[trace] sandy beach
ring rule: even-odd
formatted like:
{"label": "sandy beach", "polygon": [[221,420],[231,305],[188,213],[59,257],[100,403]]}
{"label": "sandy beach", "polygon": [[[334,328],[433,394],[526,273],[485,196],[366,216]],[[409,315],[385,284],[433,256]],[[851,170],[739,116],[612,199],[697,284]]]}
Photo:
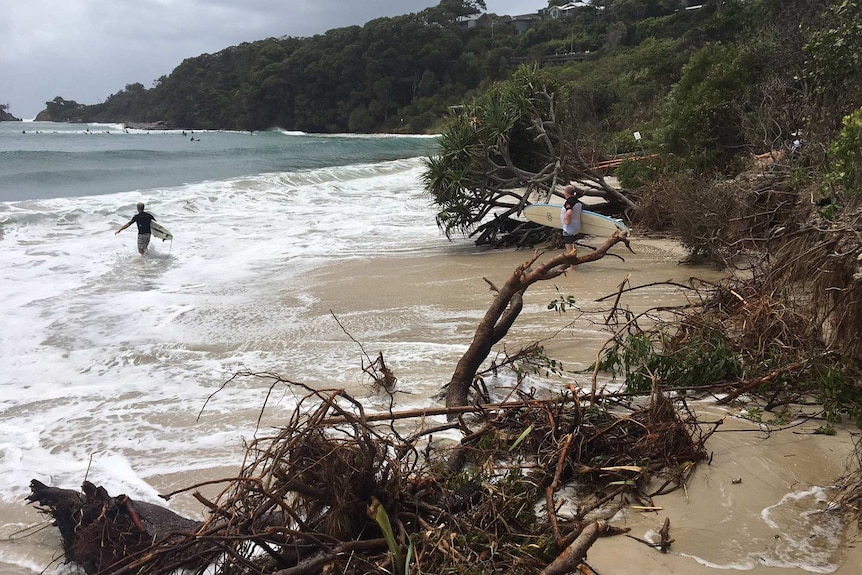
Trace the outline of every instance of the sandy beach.
{"label": "sandy beach", "polygon": [[[835,436],[814,435],[819,422],[806,423],[771,433],[748,421],[729,416],[706,446],[713,460],[698,465],[683,490],[655,498],[654,503],[663,510],[655,512],[623,512],[612,523],[631,527],[631,535],[647,540],[660,529],[665,519],[670,518],[670,537],[674,540],[669,553],[664,554],[626,536],[601,539],[589,550],[588,563],[601,575],[636,573],[643,575],[707,575],[726,570],[738,570],[760,575],[816,573],[858,574],[862,565],[862,547],[858,546],[857,530],[850,524],[837,540],[834,533],[845,525],[841,515],[818,512],[827,507],[836,492],[829,487],[844,474],[855,442],[859,439],[858,429],[839,429]],[[700,416],[703,421],[713,421],[726,414],[723,410],[704,405]]]}
{"label": "sandy beach", "polygon": [[[642,575],[706,575],[729,571],[745,571],[757,575],[819,573],[858,574],[862,563],[862,548],[854,544],[855,529],[848,527],[840,541],[828,534],[843,530],[841,517],[819,513],[836,493],[830,487],[844,474],[860,432],[854,427],[839,427],[835,437],[813,434],[821,422],[797,423],[778,431],[739,417],[739,408],[722,408],[709,401],[691,403],[704,422],[725,421],[706,444],[712,461],[698,464],[684,488],[654,499],[661,512],[621,512],[611,520],[614,525],[630,527],[632,536],[647,540],[669,517],[674,544],[666,555],[628,536],[602,538],[589,550],[588,563],[601,575],[637,574]],[[338,269],[328,269],[313,280],[320,285],[321,300],[355,310],[404,309],[405,338],[414,327],[409,319],[411,303],[447,307],[455,317],[484,309],[492,295],[482,277],[498,284],[533,253],[528,251],[464,252],[443,258],[418,258],[412,261],[383,257],[368,261],[344,264]],[[694,269],[676,264],[685,254],[676,243],[660,240],[635,240],[635,255],[616,250],[626,261],[610,258],[572,271],[555,281],[535,286],[528,293],[524,311],[507,339],[510,344],[532,341],[559,329],[562,317],[548,311],[545,304],[560,293],[576,295],[581,310],[602,308],[594,300],[610,293],[628,276],[634,286],[669,280],[684,281],[693,276],[709,280],[720,278],[722,272],[705,268]],[[588,365],[607,334],[572,311],[573,325],[545,344],[548,353],[575,369]],[[627,302],[634,310],[684,300],[684,294],[657,291],[633,295]],[[472,338],[474,322],[457,322],[452,339]],[[587,386],[588,379],[582,374],[566,373],[562,382]],[[442,383],[457,355],[442,359],[439,368]],[[345,290],[341,277],[363,277]]]}
{"label": "sandy beach", "polygon": [[[812,434],[820,423],[810,422],[773,432],[706,401],[690,404],[706,423],[726,418],[706,445],[712,461],[698,463],[683,489],[653,499],[660,512],[624,511],[612,516],[612,524],[631,528],[630,535],[647,541],[668,518],[673,545],[666,555],[628,536],[599,539],[588,553],[588,563],[601,575],[705,575],[742,570],[757,575],[818,573],[857,574],[862,564],[862,548],[855,545],[852,535],[837,516],[821,513],[835,493],[830,488],[844,472],[860,430],[840,426],[835,437]],[[403,407],[440,404],[432,397],[447,381],[493,295],[486,281],[499,285],[534,252],[527,250],[482,251],[461,242],[443,254],[410,256],[383,254],[376,257],[351,259],[286,279],[286,286],[301,285],[315,295],[304,320],[329,324],[327,334],[317,334],[321,363],[338,350],[354,350],[361,341],[373,356],[381,350],[398,376]],[[608,303],[595,301],[614,292],[623,281],[638,286],[668,281],[683,282],[694,276],[713,281],[723,275],[719,270],[678,265],[684,253],[677,244],[660,240],[634,240],[635,255],[616,249],[624,258],[611,257],[576,269],[554,280],[530,288],[522,314],[503,343],[510,349],[544,338],[547,352],[566,366],[559,385],[589,386],[590,376],[577,372],[590,364],[607,334],[590,313],[608,308]],[[623,304],[636,311],[685,301],[690,293],[658,285],[627,295]],[[147,481],[162,494],[208,479],[232,476],[233,469],[158,474]],[[32,567],[45,566],[60,549],[58,535],[49,528],[16,543],[32,548]],[[431,362],[406,367],[399,358],[400,346],[431,341],[440,346]],[[202,517],[203,509],[188,493],[170,500],[172,508],[190,517]],[[337,383],[359,398],[369,393],[360,375],[358,349],[355,373]],[[577,306],[561,315],[548,309],[548,301],[567,294],[575,295]],[[7,507],[5,513],[22,515],[36,525],[41,519],[30,506],[24,514]],[[261,425],[277,425],[284,411],[268,413]],[[350,334],[349,338],[331,319],[334,314]],[[221,489],[213,487],[202,490],[210,498]],[[278,298],[294,297],[289,287]],[[12,575],[15,571],[0,569],[0,575]]]}

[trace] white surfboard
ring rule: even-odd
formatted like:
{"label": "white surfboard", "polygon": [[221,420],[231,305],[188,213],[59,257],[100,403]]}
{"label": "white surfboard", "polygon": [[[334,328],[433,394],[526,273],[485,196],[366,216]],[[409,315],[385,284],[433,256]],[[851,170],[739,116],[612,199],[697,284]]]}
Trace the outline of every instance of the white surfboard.
{"label": "white surfboard", "polygon": [[[587,210],[582,210],[580,233],[590,235],[610,237],[616,230],[630,232],[630,229],[618,220]],[[554,228],[559,229],[563,228],[560,216],[562,205],[550,204],[532,204],[524,208],[523,215],[530,221]]]}
{"label": "white surfboard", "polygon": [[155,221],[151,221],[150,224],[151,231],[151,235],[164,241],[167,240],[171,240],[172,242],[173,237],[171,233],[163,226]]}

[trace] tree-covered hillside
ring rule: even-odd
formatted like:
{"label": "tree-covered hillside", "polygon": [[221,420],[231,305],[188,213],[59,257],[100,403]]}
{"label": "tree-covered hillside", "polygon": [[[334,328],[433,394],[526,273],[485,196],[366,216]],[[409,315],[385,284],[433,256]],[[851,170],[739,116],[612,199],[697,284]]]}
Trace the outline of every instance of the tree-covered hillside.
{"label": "tree-covered hillside", "polygon": [[[622,98],[644,113],[632,100],[655,98],[655,91],[676,80],[688,45],[708,39],[717,32],[690,33],[700,25],[701,13],[684,9],[687,2],[676,0],[596,0],[593,6],[580,7],[554,20],[546,10],[521,34],[511,16],[493,15],[471,26],[462,17],[481,13],[484,1],[442,0],[439,5],[414,14],[373,20],[362,26],[342,28],[309,38],[269,38],[184,60],[170,75],[159,78],[151,89],[139,83],[130,84],[100,104],[84,106],[57,96],[39,117],[58,121],[163,122],[178,128],[264,129],[274,127],[319,132],[425,132],[436,128],[451,106],[461,104],[499,80],[507,79],[523,62],[543,62],[547,56],[573,53],[587,58],[587,62],[549,65],[599,70],[599,104],[609,108]],[[620,68],[620,58],[646,41],[650,43],[643,55],[635,55]],[[600,63],[607,58],[615,58],[606,66]],[[633,93],[627,83],[637,87]],[[550,5],[565,3],[555,0]]]}
{"label": "tree-covered hillside", "polygon": [[[832,165],[834,141],[846,118],[862,104],[862,12],[856,5],[837,0],[711,0],[695,10],[679,10],[663,16],[608,23],[615,10],[651,2],[607,2],[606,42],[619,27],[621,40],[612,47],[605,45],[597,57],[564,65],[523,68],[474,97],[442,126],[441,153],[430,161],[425,183],[440,207],[438,219],[445,230],[481,234],[479,243],[496,243],[496,235],[512,227],[504,218],[521,211],[510,196],[513,189],[526,188],[548,198],[561,182],[576,180],[591,194],[604,197],[619,208],[631,209],[634,202],[610,189],[593,169],[603,157],[625,154],[649,155],[647,159],[622,163],[615,175],[631,192],[663,175],[674,178],[685,189],[705,188],[700,179],[737,174],[759,155],[772,162],[789,154],[804,155],[813,173],[797,172],[797,182],[816,180],[827,174],[853,173]],[[651,219],[651,228],[681,230],[666,208],[647,213],[642,202],[639,216]],[[715,241],[726,228],[714,229],[711,247],[693,239],[692,246],[698,255],[718,256]],[[809,194],[817,201],[828,202],[836,187],[819,185]],[[661,179],[660,189],[674,188],[673,182]],[[501,219],[492,223],[485,218],[493,211]],[[694,202],[699,210],[704,198]]]}

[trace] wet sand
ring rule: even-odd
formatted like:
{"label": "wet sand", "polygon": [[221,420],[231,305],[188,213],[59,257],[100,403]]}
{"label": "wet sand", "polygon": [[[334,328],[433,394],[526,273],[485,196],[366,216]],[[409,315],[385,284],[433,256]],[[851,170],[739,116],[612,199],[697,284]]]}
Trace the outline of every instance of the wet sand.
{"label": "wet sand", "polygon": [[[862,547],[855,547],[848,529],[840,541],[829,536],[843,531],[843,523],[830,514],[819,514],[835,492],[828,489],[845,471],[858,429],[840,427],[836,436],[814,435],[817,421],[770,433],[732,411],[708,403],[696,404],[706,422],[725,418],[725,422],[706,444],[713,460],[698,465],[684,488],[653,500],[662,512],[625,512],[612,519],[615,525],[631,527],[631,535],[647,540],[669,517],[674,542],[668,555],[624,535],[599,540],[589,552],[588,563],[601,575],[637,573],[641,575],[702,575],[741,570],[757,575],[775,574],[792,575],[815,572],[848,575],[862,572]],[[470,252],[456,250],[444,257],[390,258],[383,256],[372,261],[344,263],[316,274],[321,300],[353,310],[404,309],[402,337],[417,337],[424,327],[413,323],[414,306],[439,306],[449,311],[453,320],[451,339],[466,346],[492,295],[483,277],[499,286],[513,270],[531,256],[530,251]],[[636,256],[617,249],[626,261],[610,258],[574,270],[555,280],[535,285],[528,291],[523,312],[505,341],[512,347],[557,333],[546,345],[549,355],[565,362],[569,371],[590,365],[608,334],[575,309],[561,316],[547,309],[547,302],[561,295],[574,295],[581,310],[607,309],[608,304],[594,301],[611,293],[626,279],[637,286],[670,280],[682,282],[693,276],[712,281],[723,275],[717,270],[677,265],[685,253],[673,242],[653,240],[634,243]],[[634,311],[686,301],[688,293],[658,286],[634,293],[622,301]],[[445,383],[460,353],[441,358],[438,379]],[[563,375],[562,382],[588,386],[588,376],[569,372]],[[344,277],[363,279],[345,286]]]}
{"label": "wet sand", "polygon": [[[589,552],[588,563],[601,575],[636,573],[640,575],[712,575],[725,570],[742,570],[758,575],[818,573],[855,574],[862,572],[862,548],[854,543],[857,533],[851,524],[846,530],[842,515],[822,513],[836,492],[828,487],[844,474],[858,430],[839,429],[836,436],[814,435],[819,423],[812,422],[768,434],[750,421],[729,417],[705,445],[712,456],[712,462],[698,464],[683,490],[655,498],[654,504],[664,509],[657,512],[628,511],[615,518],[613,524],[631,528],[631,535],[647,540],[660,529],[665,519],[670,518],[670,537],[674,540],[669,553],[663,554],[627,536],[599,539]],[[723,409],[706,407],[701,420],[713,421],[727,414]]]}
{"label": "wet sand", "polygon": [[[485,250],[454,243],[445,253],[410,257],[383,254],[371,260],[351,260],[313,272],[303,280],[312,285],[321,313],[328,308],[337,314],[344,309],[357,320],[350,322],[352,335],[361,342],[375,337],[374,323],[396,321],[401,328],[394,339],[434,341],[466,348],[493,296],[487,280],[497,286],[501,286],[517,267],[534,256],[531,250]],[[725,276],[714,268],[678,265],[685,253],[676,243],[662,240],[637,240],[632,255],[620,244],[611,251],[621,257],[611,257],[573,269],[560,277],[532,285],[524,298],[524,308],[505,340],[510,347],[556,336],[547,342],[548,354],[574,367],[592,364],[596,352],[607,337],[607,332],[592,321],[601,320],[601,315],[586,317],[582,312],[600,312],[609,308],[613,300],[595,301],[616,292],[621,283],[628,281],[631,287],[670,281],[683,283],[693,276],[712,281]],[[626,296],[623,303],[635,313],[659,305],[685,304],[691,293],[666,285],[652,285]],[[576,307],[558,315],[547,308],[550,301],[569,296],[575,296]],[[437,319],[433,324],[423,323],[422,311],[431,309],[441,316],[439,323],[447,329],[431,339],[426,331],[438,328]],[[462,350],[456,354],[440,357],[441,375],[449,376]],[[546,259],[559,253],[558,249],[541,256]],[[590,244],[597,247],[601,242],[593,239]]]}
{"label": "wet sand", "polygon": [[[838,530],[829,517],[811,513],[826,505],[814,497],[843,474],[856,430],[840,429],[835,437],[812,435],[816,422],[769,434],[748,421],[731,416],[707,444],[713,460],[697,466],[684,489],[654,499],[661,512],[627,512],[612,519],[614,525],[629,526],[632,535],[645,539],[670,518],[671,553],[664,554],[624,535],[599,540],[590,551],[587,560],[601,575],[640,574],[703,575],[741,569],[757,575],[832,572],[845,575],[861,573],[862,549],[848,541],[830,541],[827,534]],[[300,291],[313,294],[304,321],[330,324],[327,332],[313,333],[321,362],[331,361],[333,352],[362,342],[373,356],[381,349],[396,371],[403,394],[395,409],[435,404],[434,394],[447,382],[456,362],[467,346],[493,295],[483,277],[499,286],[533,252],[524,250],[485,251],[461,243],[431,255],[382,254],[376,258],[343,261],[286,281],[285,299]],[[611,304],[595,300],[614,292],[623,281],[638,286],[669,280],[683,282],[693,276],[712,281],[723,275],[717,270],[677,265],[685,253],[673,242],[634,240],[635,256],[618,246],[614,251],[626,259],[610,258],[580,267],[554,280],[534,285],[527,293],[524,310],[503,343],[510,350],[543,338],[548,355],[563,361],[566,371],[558,384],[589,385],[590,376],[576,372],[591,363],[608,334],[588,311],[606,310]],[[658,305],[683,304],[691,294],[668,286],[658,285],[634,292],[622,301],[636,313]],[[40,571],[60,549],[57,533],[49,529],[18,543],[31,549],[29,567]],[[214,469],[209,473],[177,473],[147,478],[161,494],[211,478],[232,476],[231,469]],[[399,345],[434,346],[433,361],[411,362],[399,358]],[[172,508],[191,517],[201,517],[200,505],[188,494],[172,499]],[[31,507],[24,511],[3,505],[0,513],[19,519],[21,527],[41,521]],[[548,309],[547,303],[560,296],[574,295],[578,306],[562,315]],[[728,413],[707,403],[698,406],[707,421],[717,420]],[[361,398],[369,392],[356,378],[344,378],[347,391]],[[349,338],[331,319],[334,313],[349,331]],[[789,493],[800,494],[796,500],[781,503]],[[205,488],[206,496],[215,496],[219,488]],[[0,575],[16,573],[0,565]]]}

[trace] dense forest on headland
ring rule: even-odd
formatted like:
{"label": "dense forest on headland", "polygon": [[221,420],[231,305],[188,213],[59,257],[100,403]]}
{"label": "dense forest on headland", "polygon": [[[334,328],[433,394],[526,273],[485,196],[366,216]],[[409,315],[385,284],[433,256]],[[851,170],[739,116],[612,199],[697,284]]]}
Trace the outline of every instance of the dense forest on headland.
{"label": "dense forest on headland", "polygon": [[[635,120],[614,101],[639,102],[650,106],[678,77],[682,65],[693,50],[711,40],[732,40],[734,22],[725,22],[721,30],[711,23],[723,1],[702,11],[682,9],[689,3],[678,0],[597,0],[554,19],[545,8],[524,26],[510,15],[489,14],[474,20],[485,2],[442,0],[438,5],[414,14],[372,20],[364,25],[339,28],[309,38],[270,38],[227,48],[215,54],[205,54],[183,61],[172,73],[156,80],[150,89],[139,83],[131,84],[96,105],[82,105],[57,96],[38,117],[45,120],[152,123],[162,121],[173,127],[192,129],[266,129],[275,127],[313,132],[424,132],[436,129],[450,106],[462,104],[494,83],[509,77],[521,64],[553,57],[555,67],[581,69],[587,86],[598,88],[596,105],[612,117]],[[639,117],[649,112],[637,106]],[[582,58],[589,60],[579,67],[576,63]]]}

